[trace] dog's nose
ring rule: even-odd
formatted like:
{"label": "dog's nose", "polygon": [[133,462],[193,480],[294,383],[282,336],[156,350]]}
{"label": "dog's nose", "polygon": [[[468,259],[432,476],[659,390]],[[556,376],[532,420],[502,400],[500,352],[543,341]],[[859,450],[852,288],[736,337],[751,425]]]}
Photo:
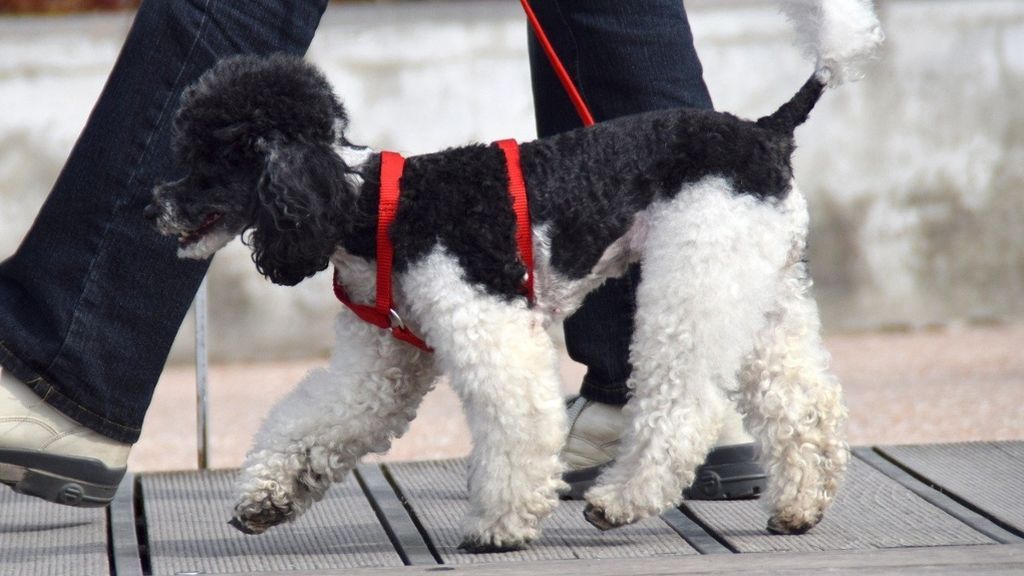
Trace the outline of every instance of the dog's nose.
{"label": "dog's nose", "polygon": [[149,220],[152,221],[156,220],[159,216],[161,212],[160,207],[154,203],[149,203],[145,208],[143,212],[144,217]]}

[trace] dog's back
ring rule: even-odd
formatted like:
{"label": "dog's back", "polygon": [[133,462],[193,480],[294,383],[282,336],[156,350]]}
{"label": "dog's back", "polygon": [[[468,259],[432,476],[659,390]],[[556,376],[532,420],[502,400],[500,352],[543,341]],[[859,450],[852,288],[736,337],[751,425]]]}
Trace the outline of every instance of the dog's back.
{"label": "dog's back", "polygon": [[[533,226],[543,227],[551,242],[551,266],[567,278],[581,278],[591,273],[610,245],[625,234],[635,221],[636,215],[657,200],[673,198],[682,187],[713,175],[730,181],[735,191],[762,199],[782,199],[787,194],[792,176],[793,129],[804,121],[823,90],[823,84],[812,77],[794,97],[773,114],[754,122],[721,112],[683,108],[651,112],[619,119],[522,144],[521,152]],[[408,158],[402,180],[403,200],[392,231],[398,272],[427,253],[440,241],[459,261],[471,281],[495,293],[516,296],[524,272],[515,243],[515,220],[507,198],[507,177],[503,154],[493,145],[476,144]],[[364,185],[358,201],[362,216],[351,215],[364,225],[354,227],[342,242],[353,255],[372,258],[377,192],[376,164],[363,166]]]}
{"label": "dog's back", "polygon": [[[791,157],[794,150],[793,130],[806,119],[825,86],[812,76],[794,97],[771,115],[754,122],[727,113],[685,108],[652,112],[609,121],[522,145],[522,160],[533,216],[538,224],[547,225],[553,246],[552,265],[570,277],[578,278],[588,274],[608,246],[627,231],[637,213],[659,199],[672,198],[683,186],[714,175],[729,180],[736,191],[762,199],[784,199],[792,179]],[[559,251],[562,236],[572,240],[563,244],[573,247],[570,252]]]}

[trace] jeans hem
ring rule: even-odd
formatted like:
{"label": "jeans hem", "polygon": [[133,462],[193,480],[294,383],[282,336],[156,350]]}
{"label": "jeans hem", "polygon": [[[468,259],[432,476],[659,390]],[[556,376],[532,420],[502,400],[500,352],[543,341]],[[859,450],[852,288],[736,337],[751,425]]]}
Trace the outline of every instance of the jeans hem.
{"label": "jeans hem", "polygon": [[31,368],[10,350],[4,343],[0,340],[0,366],[25,384],[46,403],[77,423],[114,441],[130,444],[137,442],[141,433],[141,428],[125,426],[109,420],[90,411],[62,393],[43,376]]}
{"label": "jeans hem", "polygon": [[584,376],[580,389],[580,395],[585,399],[610,405],[621,406],[625,405],[628,401],[629,395],[629,391],[625,383],[615,384],[610,384],[606,382],[598,382],[596,378],[591,378],[589,374]]}

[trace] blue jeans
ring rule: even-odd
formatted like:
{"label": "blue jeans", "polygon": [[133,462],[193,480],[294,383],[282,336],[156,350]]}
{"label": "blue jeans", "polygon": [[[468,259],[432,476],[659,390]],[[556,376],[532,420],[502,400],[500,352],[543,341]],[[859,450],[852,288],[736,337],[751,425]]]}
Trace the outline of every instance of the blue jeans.
{"label": "blue jeans", "polygon": [[0,364],[62,412],[91,429],[119,441],[134,442],[140,433],[142,422],[172,342],[206,270],[208,264],[177,259],[175,240],[159,236],[142,216],[155,182],[181,177],[170,152],[171,123],[182,90],[220,58],[238,53],[306,52],[328,0],[146,0],[139,9],[121,53],[95,107],[66,164],[35,221],[16,253],[0,264]]}
{"label": "blue jeans", "polygon": [[[597,121],[652,110],[679,107],[712,108],[712,102],[702,76],[702,68],[696,53],[682,0],[534,0],[532,5],[548,37]],[[626,382],[630,373],[629,351],[635,308],[635,289],[641,273],[637,266],[626,276],[609,282],[588,296],[581,308],[565,322],[565,335],[569,356],[588,368],[580,391],[585,398],[612,404],[625,404],[627,397]],[[546,136],[579,127],[581,122],[537,42],[531,36],[530,55],[538,135]]]}

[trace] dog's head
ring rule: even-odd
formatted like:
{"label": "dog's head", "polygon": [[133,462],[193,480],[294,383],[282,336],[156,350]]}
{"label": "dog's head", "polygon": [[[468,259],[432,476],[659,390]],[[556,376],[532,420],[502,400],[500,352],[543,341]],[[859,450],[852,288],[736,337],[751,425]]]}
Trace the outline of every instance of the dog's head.
{"label": "dog's head", "polygon": [[260,272],[275,283],[292,285],[325,268],[343,232],[357,195],[347,167],[333,147],[345,143],[343,132],[347,123],[345,112],[324,76],[311,65],[298,58],[280,55],[267,58],[241,57],[225,59],[213,67],[185,92],[174,125],[173,149],[177,162],[188,171],[183,179],[158,185],[146,214],[161,233],[179,238],[179,257],[207,258],[239,234],[252,248],[254,261]]}

